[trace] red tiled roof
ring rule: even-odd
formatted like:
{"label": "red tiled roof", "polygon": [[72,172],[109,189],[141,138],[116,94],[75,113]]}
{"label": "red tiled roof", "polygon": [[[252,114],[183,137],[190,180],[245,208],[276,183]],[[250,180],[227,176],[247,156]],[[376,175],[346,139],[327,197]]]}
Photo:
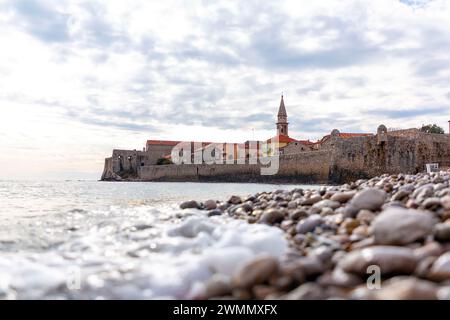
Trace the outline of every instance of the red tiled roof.
{"label": "red tiled roof", "polygon": [[302,144],[308,145],[312,145],[315,143],[308,140],[298,140],[298,142],[300,142]]}
{"label": "red tiled roof", "polygon": [[267,140],[267,142],[272,142],[272,140],[278,140],[278,142],[285,143],[289,143],[298,140],[288,137],[290,136],[282,135],[281,134],[276,136],[275,136]]}

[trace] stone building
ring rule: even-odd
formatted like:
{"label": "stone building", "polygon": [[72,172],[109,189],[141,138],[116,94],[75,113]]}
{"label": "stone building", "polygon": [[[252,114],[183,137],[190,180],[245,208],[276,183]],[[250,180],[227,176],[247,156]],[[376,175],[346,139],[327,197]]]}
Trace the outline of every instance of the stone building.
{"label": "stone building", "polygon": [[[186,181],[278,181],[324,183],[332,183],[345,182],[360,178],[367,178],[385,173],[414,173],[424,170],[427,163],[437,163],[441,167],[450,167],[450,134],[437,134],[425,133],[416,128],[388,131],[385,125],[380,125],[374,133],[345,133],[335,129],[318,141],[298,140],[289,136],[289,126],[284,97],[281,97],[276,124],[276,135],[264,141],[266,146],[276,147],[280,162],[279,172],[273,176],[263,176],[259,174],[261,165],[250,161],[250,155],[264,156],[265,151],[261,150],[261,145],[254,141],[247,141],[243,143],[184,142],[191,157],[192,164],[174,165],[156,165],[159,159],[170,159],[172,150],[181,141],[157,140],[148,140],[143,151],[131,150],[113,150],[112,156],[106,159],[101,180],[120,180],[124,179],[148,181],[163,180]],[[201,152],[209,152],[213,149],[220,154],[224,164],[209,165],[203,162],[194,163],[194,156],[200,145]],[[245,162],[239,161],[244,157]]]}

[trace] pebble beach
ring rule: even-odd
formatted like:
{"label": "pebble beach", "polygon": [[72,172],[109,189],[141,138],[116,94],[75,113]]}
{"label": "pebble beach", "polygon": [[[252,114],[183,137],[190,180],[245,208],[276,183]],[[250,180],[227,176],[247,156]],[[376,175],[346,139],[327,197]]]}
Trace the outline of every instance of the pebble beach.
{"label": "pebble beach", "polygon": [[450,300],[450,171],[438,173],[409,175],[384,175],[367,180],[361,180],[338,186],[324,186],[318,189],[297,188],[287,191],[260,192],[247,197],[232,196],[226,201],[187,201],[180,204],[180,209],[200,209],[210,219],[219,216],[226,216],[252,224],[267,225],[282,231],[288,244],[286,252],[277,256],[262,254],[242,264],[229,277],[217,272],[191,296],[196,299],[430,299]]}

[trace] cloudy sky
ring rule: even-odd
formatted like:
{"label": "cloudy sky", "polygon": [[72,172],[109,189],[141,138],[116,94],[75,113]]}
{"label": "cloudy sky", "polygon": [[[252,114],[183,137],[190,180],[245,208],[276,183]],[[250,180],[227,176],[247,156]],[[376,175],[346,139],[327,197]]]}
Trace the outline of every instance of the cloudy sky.
{"label": "cloudy sky", "polygon": [[392,128],[418,127],[424,123],[437,123],[447,131],[450,118],[450,1],[433,0],[321,1],[195,1],[152,1],[0,0],[0,155],[1,179],[42,179],[100,178],[104,157],[109,156],[113,148],[141,149],[147,139],[205,140],[238,142],[253,138],[264,139],[274,135],[274,122],[281,92],[284,92],[291,134],[295,138],[316,140],[335,128],[349,132],[374,132],[380,123]]}

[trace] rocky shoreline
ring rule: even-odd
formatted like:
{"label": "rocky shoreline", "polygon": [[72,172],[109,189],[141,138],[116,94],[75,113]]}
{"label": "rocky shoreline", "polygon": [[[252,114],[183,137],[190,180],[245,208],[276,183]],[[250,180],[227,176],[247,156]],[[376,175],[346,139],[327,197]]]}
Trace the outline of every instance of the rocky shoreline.
{"label": "rocky shoreline", "polygon": [[339,186],[329,186],[314,190],[295,189],[290,191],[263,192],[244,198],[233,196],[225,202],[210,200],[204,202],[188,201],[181,204],[181,209],[194,208],[205,210],[208,216],[226,215],[252,223],[268,224],[283,229],[291,247],[290,252],[281,260],[268,256],[262,256],[238,269],[231,278],[217,274],[209,280],[200,299],[378,299],[450,299],[450,171],[430,174],[422,173],[414,175],[384,175],[367,180],[361,180]]}

